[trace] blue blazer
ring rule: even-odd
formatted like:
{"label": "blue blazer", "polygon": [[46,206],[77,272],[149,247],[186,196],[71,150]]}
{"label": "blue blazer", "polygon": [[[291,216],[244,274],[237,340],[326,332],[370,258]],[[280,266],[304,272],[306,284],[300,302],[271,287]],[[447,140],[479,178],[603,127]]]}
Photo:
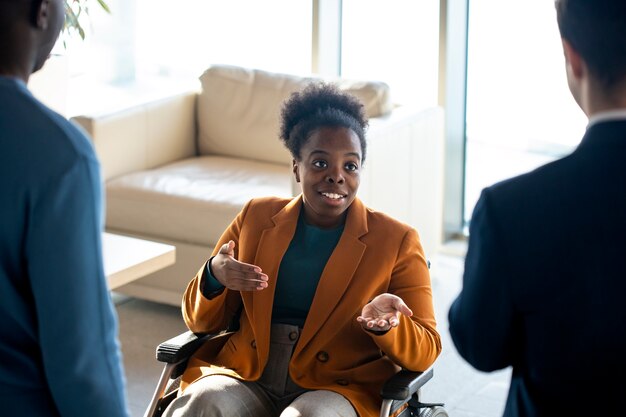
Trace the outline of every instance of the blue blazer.
{"label": "blue blazer", "polygon": [[527,174],[497,184],[484,190],[473,213],[462,291],[449,310],[450,333],[460,354],[478,370],[491,371],[512,366],[512,379],[504,416],[576,416],[597,409],[612,415],[623,415],[626,395],[626,223],[626,120],[599,123],[591,126],[576,150],[570,155]]}
{"label": "blue blazer", "polygon": [[21,81],[0,76],[0,415],[31,417],[127,417],[124,376],[117,334],[117,320],[107,287],[103,268],[101,244],[102,222],[102,194],[98,160],[88,138],[72,124],[37,101]]}

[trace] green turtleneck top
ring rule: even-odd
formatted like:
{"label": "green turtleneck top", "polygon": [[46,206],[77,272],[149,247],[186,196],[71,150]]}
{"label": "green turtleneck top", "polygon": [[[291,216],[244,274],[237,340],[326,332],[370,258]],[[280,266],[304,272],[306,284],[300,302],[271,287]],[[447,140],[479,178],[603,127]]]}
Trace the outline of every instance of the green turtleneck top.
{"label": "green turtleneck top", "polygon": [[[343,225],[333,229],[324,229],[305,223],[302,213],[299,217],[297,227],[293,238],[280,264],[274,297],[272,316],[272,322],[295,325],[303,327],[322,273],[343,232]],[[224,287],[218,282],[207,267],[207,278],[203,290],[205,296],[220,290]]]}

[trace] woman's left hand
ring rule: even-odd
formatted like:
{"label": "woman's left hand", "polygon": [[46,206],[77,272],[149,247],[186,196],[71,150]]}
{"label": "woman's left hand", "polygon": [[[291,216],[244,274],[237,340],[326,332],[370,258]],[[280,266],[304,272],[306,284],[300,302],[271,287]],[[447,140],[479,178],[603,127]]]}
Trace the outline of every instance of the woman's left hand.
{"label": "woman's left hand", "polygon": [[364,329],[371,331],[387,331],[393,327],[398,326],[401,313],[409,317],[413,314],[410,308],[404,302],[401,298],[396,295],[385,293],[379,295],[363,307],[361,315],[357,317],[357,321],[361,324]]}

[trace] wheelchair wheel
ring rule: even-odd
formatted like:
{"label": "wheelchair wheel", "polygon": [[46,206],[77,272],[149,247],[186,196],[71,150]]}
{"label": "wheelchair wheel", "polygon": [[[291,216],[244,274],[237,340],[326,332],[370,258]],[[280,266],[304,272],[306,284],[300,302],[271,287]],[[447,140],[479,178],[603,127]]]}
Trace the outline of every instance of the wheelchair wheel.
{"label": "wheelchair wheel", "polygon": [[430,407],[421,409],[418,416],[421,417],[448,417],[448,413],[446,411],[443,407],[436,406],[434,407]]}

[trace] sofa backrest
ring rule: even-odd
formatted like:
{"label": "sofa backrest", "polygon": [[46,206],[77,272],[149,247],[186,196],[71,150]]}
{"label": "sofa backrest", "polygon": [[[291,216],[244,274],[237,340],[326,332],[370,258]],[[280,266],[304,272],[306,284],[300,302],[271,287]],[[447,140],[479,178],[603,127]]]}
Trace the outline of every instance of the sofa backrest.
{"label": "sofa backrest", "polygon": [[[231,66],[215,65],[206,70],[200,78],[202,89],[198,97],[197,108],[198,136],[198,150],[201,155],[222,155],[282,164],[290,164],[292,158],[278,137],[281,106],[291,93],[304,88],[307,84],[320,78],[297,76]],[[388,113],[392,107],[389,97],[389,89],[386,84],[379,82],[325,79],[337,83],[340,88],[356,96],[364,104],[367,116],[371,118]]]}

